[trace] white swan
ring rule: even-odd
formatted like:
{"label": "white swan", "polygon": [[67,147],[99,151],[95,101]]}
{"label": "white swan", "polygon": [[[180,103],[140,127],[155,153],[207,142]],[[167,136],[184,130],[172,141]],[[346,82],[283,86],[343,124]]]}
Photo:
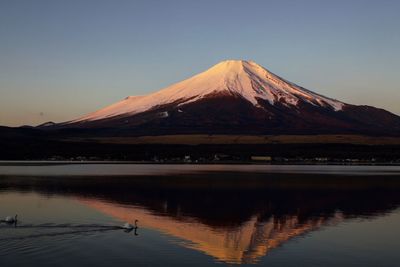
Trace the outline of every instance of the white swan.
{"label": "white swan", "polygon": [[0,222],[4,222],[8,224],[12,224],[17,222],[17,217],[18,215],[13,216],[15,217],[9,216],[8,216],[3,220],[0,221]]}
{"label": "white swan", "polygon": [[121,227],[126,230],[131,230],[136,229],[138,228],[137,224],[138,220],[135,220],[134,223],[134,225],[133,225],[129,223],[126,223]]}

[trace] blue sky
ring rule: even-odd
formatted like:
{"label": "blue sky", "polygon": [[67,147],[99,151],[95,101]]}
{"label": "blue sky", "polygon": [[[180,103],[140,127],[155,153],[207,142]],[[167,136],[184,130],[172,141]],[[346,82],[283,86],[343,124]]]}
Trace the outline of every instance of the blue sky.
{"label": "blue sky", "polygon": [[400,115],[400,86],[398,79],[400,72],[400,1],[391,0],[373,1],[256,1],[166,1],[78,0],[60,1],[56,0],[40,1],[0,0],[0,125],[36,124],[50,120],[59,122],[75,118],[131,95],[146,94],[196,74],[225,59],[252,59],[278,75],[314,91],[349,103],[375,105]]}

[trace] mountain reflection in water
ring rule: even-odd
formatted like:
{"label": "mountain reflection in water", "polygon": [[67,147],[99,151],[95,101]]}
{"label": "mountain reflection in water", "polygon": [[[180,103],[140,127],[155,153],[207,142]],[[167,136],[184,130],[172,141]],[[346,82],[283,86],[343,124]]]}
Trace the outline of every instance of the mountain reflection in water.
{"label": "mountain reflection in water", "polygon": [[83,204],[123,221],[139,220],[140,227],[151,228],[176,238],[180,245],[200,251],[220,261],[228,263],[256,263],[271,250],[294,238],[315,230],[337,224],[350,218],[369,218],[388,213],[400,206],[400,184],[397,177],[365,177],[310,175],[278,175],[218,173],[203,174],[181,176],[127,177],[1,177],[0,182],[0,191],[33,191],[48,195],[54,194],[71,196]]}
{"label": "mountain reflection in water", "polygon": [[311,218],[300,221],[298,215],[289,215],[284,218],[276,218],[272,215],[270,219],[263,221],[256,215],[236,226],[226,227],[203,224],[192,218],[183,216],[173,217],[165,216],[137,207],[122,206],[115,204],[98,200],[91,200],[81,199],[81,201],[91,207],[124,221],[132,220],[132,218],[140,218],[140,224],[145,227],[154,229],[185,241],[179,243],[183,246],[201,251],[215,258],[220,261],[231,263],[255,263],[261,257],[267,254],[269,250],[273,249],[291,238],[319,228],[323,225],[339,222],[343,219],[340,213],[336,214],[331,218]]}

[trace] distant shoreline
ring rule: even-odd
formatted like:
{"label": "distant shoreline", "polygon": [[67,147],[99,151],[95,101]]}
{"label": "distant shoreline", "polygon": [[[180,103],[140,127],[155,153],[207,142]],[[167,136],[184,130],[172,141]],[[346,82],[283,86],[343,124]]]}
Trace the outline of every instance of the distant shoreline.
{"label": "distant shoreline", "polygon": [[173,161],[156,162],[154,161],[139,161],[107,160],[93,160],[95,161],[87,160],[80,161],[78,160],[0,160],[0,166],[34,166],[57,165],[74,165],[97,164],[102,164],[106,165],[110,164],[133,165],[250,165],[291,166],[340,166],[400,166],[400,162],[350,162],[330,161],[324,162],[302,161],[274,162],[240,161],[215,161],[195,162]]}

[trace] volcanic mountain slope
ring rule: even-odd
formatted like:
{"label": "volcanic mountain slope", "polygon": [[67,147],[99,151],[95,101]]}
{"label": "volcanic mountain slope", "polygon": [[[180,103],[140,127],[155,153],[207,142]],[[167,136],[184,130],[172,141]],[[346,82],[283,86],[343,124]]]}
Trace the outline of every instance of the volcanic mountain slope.
{"label": "volcanic mountain slope", "polygon": [[360,106],[352,105],[320,95],[288,81],[270,72],[253,61],[229,60],[222,62],[199,74],[154,93],[143,96],[130,96],[119,102],[78,119],[50,127],[71,128],[99,128],[106,129],[110,132],[116,131],[120,134],[137,135],[182,134],[339,134],[347,134],[351,133],[366,134],[399,135],[400,131],[400,117],[384,110],[368,106]]}

